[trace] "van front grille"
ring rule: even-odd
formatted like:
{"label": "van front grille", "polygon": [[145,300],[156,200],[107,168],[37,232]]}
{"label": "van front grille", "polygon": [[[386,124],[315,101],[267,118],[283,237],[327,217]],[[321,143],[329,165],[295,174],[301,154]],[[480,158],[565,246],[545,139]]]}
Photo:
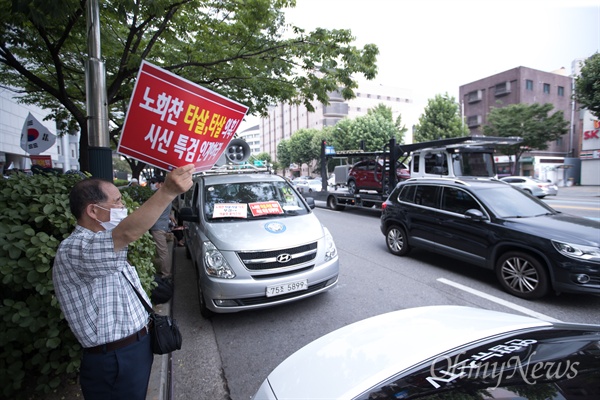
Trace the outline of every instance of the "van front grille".
{"label": "van front grille", "polygon": [[315,259],[317,252],[317,242],[312,243],[296,247],[265,251],[249,252],[239,252],[237,253],[244,265],[250,270],[258,271],[267,270],[275,270],[281,268],[289,268],[309,262]]}

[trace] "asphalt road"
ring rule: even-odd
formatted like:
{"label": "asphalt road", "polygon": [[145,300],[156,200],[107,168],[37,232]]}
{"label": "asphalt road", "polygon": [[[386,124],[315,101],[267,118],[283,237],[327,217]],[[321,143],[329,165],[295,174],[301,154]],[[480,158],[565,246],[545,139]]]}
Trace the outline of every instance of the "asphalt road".
{"label": "asphalt road", "polygon": [[[379,213],[361,210],[338,212],[318,208],[315,212],[323,224],[330,229],[338,247],[341,269],[339,284],[331,291],[305,300],[278,307],[240,313],[216,315],[211,321],[200,317],[195,282],[195,273],[182,247],[176,249],[176,287],[173,312],[184,335],[183,349],[172,354],[172,399],[226,399],[241,400],[250,399],[271,370],[293,352],[320,336],[345,325],[378,314],[405,308],[436,304],[464,305],[573,322],[600,323],[600,296],[553,295],[541,300],[531,302],[515,298],[502,291],[493,274],[471,266],[416,250],[408,257],[395,257],[387,251],[379,226]],[[598,187],[587,192],[586,208],[594,209],[600,200]],[[565,201],[564,206],[570,206],[566,189],[555,200]],[[573,201],[579,201],[582,195],[573,194]]]}

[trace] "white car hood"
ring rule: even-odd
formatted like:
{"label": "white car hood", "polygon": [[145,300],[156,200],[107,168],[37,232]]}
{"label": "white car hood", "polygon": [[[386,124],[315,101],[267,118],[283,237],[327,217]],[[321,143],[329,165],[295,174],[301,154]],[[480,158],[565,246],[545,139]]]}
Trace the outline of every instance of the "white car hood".
{"label": "white car hood", "polygon": [[206,235],[217,248],[222,251],[247,251],[273,249],[287,247],[292,243],[298,245],[320,240],[324,235],[324,229],[314,214],[310,213],[305,215],[254,220],[246,220],[222,222],[207,224]]}
{"label": "white car hood", "polygon": [[536,319],[472,308],[453,306],[430,306],[403,310],[384,314],[360,321],[339,329],[312,342],[293,354],[272,371],[267,380],[278,400],[287,399],[351,399],[396,373],[404,370],[420,362],[467,343],[509,331],[551,324]]}

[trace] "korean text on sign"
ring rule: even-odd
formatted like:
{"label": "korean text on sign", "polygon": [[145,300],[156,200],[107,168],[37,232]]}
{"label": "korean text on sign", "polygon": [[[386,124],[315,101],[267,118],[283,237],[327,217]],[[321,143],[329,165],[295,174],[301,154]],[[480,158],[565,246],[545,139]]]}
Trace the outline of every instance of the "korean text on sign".
{"label": "korean text on sign", "polygon": [[143,61],[138,77],[117,151],[157,167],[169,170],[193,162],[196,167],[196,172],[210,169],[221,156],[249,108],[150,64]]}

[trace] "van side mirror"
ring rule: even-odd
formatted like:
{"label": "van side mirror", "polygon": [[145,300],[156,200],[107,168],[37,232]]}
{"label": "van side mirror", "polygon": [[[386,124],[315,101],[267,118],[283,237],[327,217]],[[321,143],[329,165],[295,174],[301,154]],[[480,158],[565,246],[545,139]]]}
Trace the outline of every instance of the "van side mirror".
{"label": "van side mirror", "polygon": [[189,207],[184,207],[179,210],[179,217],[182,221],[186,221],[190,222],[199,223],[200,221],[199,215],[194,213],[193,209]]}
{"label": "van side mirror", "polygon": [[315,203],[314,198],[310,197],[306,197],[305,200],[307,203],[310,209],[314,209],[315,207]]}

